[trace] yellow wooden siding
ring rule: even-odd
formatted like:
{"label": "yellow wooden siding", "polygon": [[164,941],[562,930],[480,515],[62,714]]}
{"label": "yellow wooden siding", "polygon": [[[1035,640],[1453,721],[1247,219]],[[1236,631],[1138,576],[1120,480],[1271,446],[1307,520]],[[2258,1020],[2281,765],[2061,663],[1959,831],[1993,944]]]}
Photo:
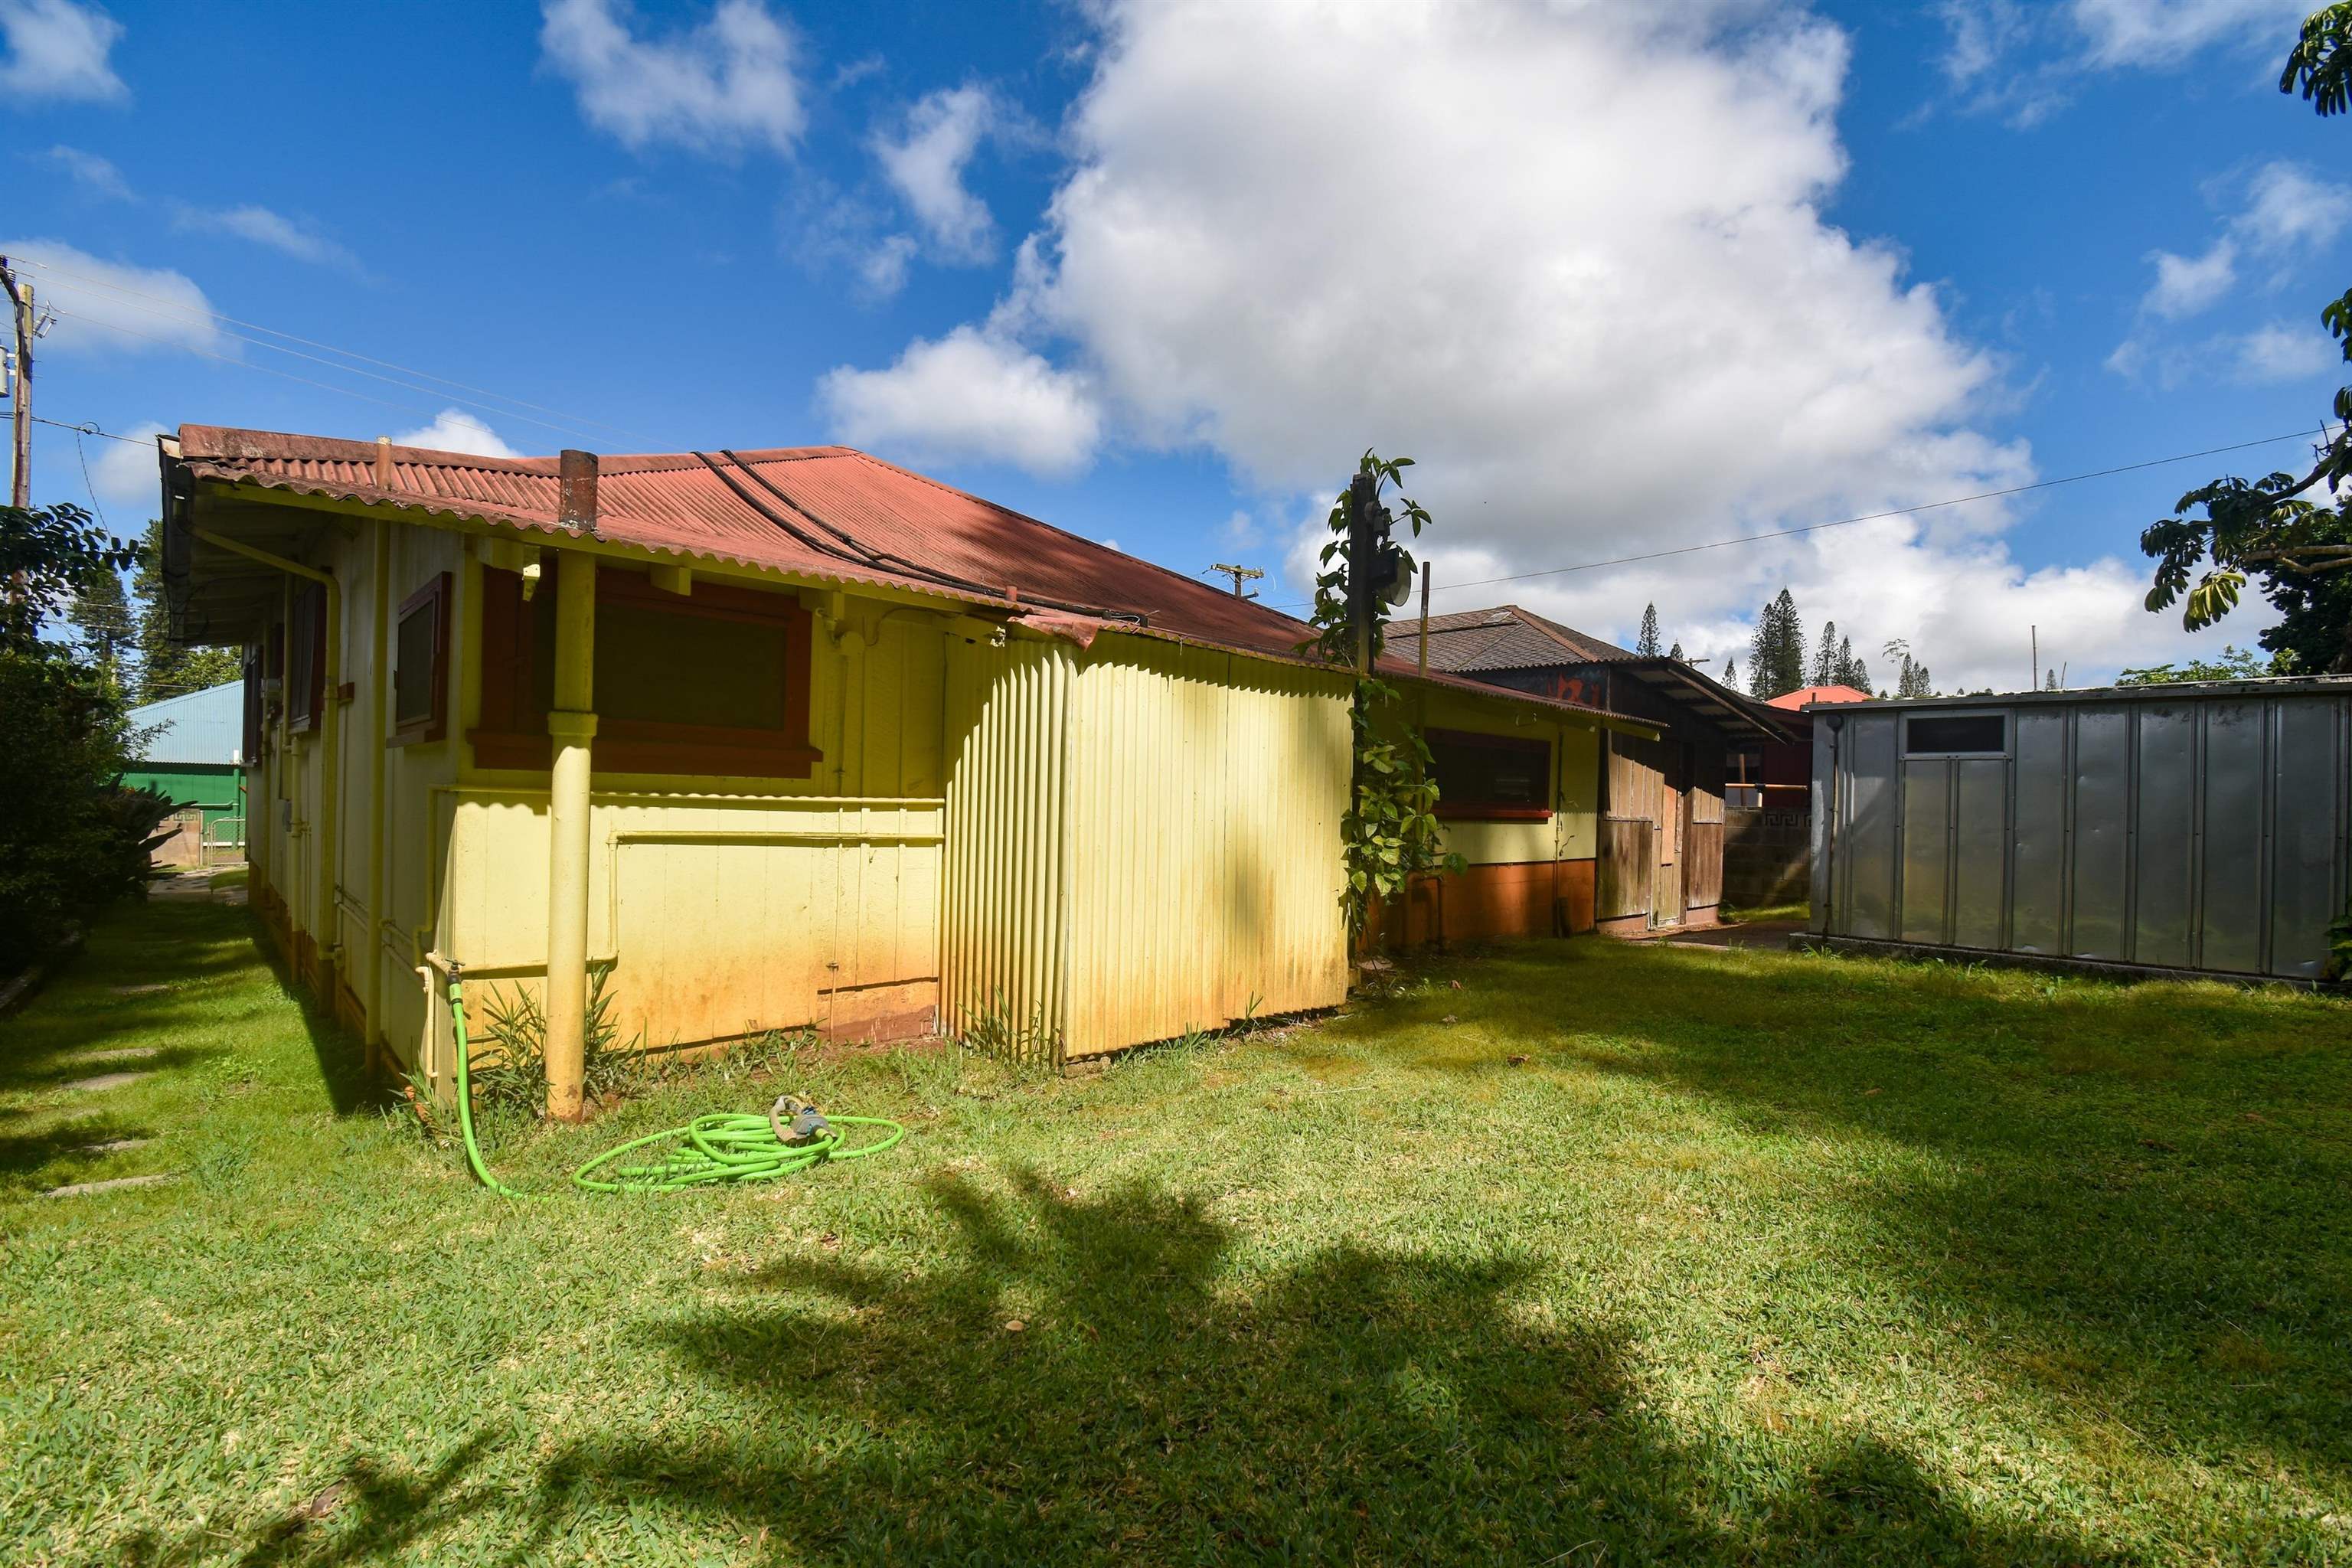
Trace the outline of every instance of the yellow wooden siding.
{"label": "yellow wooden siding", "polygon": [[1550,746],[1552,820],[1535,822],[1448,820],[1442,826],[1442,844],[1448,852],[1461,854],[1468,864],[1522,864],[1549,860],[1591,858],[1595,855],[1600,755],[1599,731],[1588,721],[1548,718],[1523,709],[1512,710],[1474,694],[1426,689],[1416,694],[1417,721],[1425,728],[1449,729],[1549,742]]}
{"label": "yellow wooden siding", "polygon": [[1064,1051],[1074,1058],[1223,1025],[1234,1018],[1337,1005],[1347,987],[1338,834],[1349,782],[1349,721],[1343,685],[1330,677],[1203,649],[1106,638],[1075,683],[1070,725],[1070,997]]}

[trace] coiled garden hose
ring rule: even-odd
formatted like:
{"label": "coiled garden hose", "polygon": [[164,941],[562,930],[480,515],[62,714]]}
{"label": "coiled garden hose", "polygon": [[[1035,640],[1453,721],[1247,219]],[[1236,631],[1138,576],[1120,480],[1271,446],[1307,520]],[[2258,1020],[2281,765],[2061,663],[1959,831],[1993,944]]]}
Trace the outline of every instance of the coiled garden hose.
{"label": "coiled garden hose", "polygon": [[[843,1115],[825,1118],[803,1107],[789,1130],[781,1120],[787,1102],[782,1100],[767,1113],[719,1112],[698,1116],[689,1123],[637,1138],[598,1154],[572,1173],[572,1185],[597,1192],[672,1192],[700,1185],[778,1179],[822,1163],[866,1157],[887,1151],[906,1136],[905,1127],[888,1119]],[[489,1189],[509,1198],[546,1197],[508,1186],[490,1173],[478,1148],[471,1110],[467,1037],[458,967],[452,964],[447,995],[455,1030],[457,1113],[463,1143],[472,1173]],[[845,1126],[887,1129],[887,1133],[872,1142],[850,1145],[840,1130]],[[635,1163],[614,1164],[625,1154],[666,1146]],[[804,1133],[803,1142],[787,1140]]]}

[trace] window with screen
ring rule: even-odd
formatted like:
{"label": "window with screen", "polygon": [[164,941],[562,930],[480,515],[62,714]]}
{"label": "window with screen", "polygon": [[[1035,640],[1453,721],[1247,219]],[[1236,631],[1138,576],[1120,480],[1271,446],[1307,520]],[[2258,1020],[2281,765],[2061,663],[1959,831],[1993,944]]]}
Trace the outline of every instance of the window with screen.
{"label": "window with screen", "polygon": [[2006,727],[2004,715],[1995,714],[1941,714],[1907,716],[1906,726],[1906,752],[1910,755],[2000,754],[2006,752]]}
{"label": "window with screen", "polygon": [[322,584],[307,584],[295,593],[286,642],[284,694],[289,727],[296,732],[307,732],[315,727],[323,710],[326,655],[325,590]]}
{"label": "window with screen", "polygon": [[1549,741],[1432,728],[1425,734],[1440,794],[1436,810],[1441,818],[1546,821],[1549,818],[1550,747]]}
{"label": "window with screen", "polygon": [[391,738],[394,744],[427,743],[444,739],[446,732],[448,612],[452,584],[451,574],[442,573],[409,596],[400,607],[395,629]]}
{"label": "window with screen", "polygon": [[[807,739],[811,617],[791,595],[698,583],[689,597],[655,588],[646,576],[606,567],[598,575],[593,692],[598,728],[593,748],[597,771],[761,777],[808,777],[821,756]],[[485,571],[483,724],[469,734],[481,766],[544,769],[551,756],[545,719],[553,703],[556,563],[550,563],[540,588],[527,603],[514,573]]]}

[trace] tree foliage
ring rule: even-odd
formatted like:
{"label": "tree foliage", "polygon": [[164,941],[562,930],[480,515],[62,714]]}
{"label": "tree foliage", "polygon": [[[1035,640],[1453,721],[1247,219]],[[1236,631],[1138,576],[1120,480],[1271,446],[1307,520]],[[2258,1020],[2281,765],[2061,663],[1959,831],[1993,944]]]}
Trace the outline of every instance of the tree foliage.
{"label": "tree foliage", "polygon": [[1807,684],[1808,663],[1802,627],[1790,590],[1784,586],[1759,616],[1752,636],[1748,679],[1750,695],[1767,700],[1798,689]]}
{"label": "tree foliage", "polygon": [[161,521],[149,523],[145,554],[133,578],[132,594],[136,607],[136,639],[139,657],[139,693],[142,702],[153,702],[237,680],[243,672],[239,653],[235,649],[176,646],[169,637],[161,572]]}
{"label": "tree foliage", "polygon": [[1645,604],[1634,650],[1638,655],[1647,658],[1658,657],[1662,650],[1659,619],[1654,603]]}
{"label": "tree foliage", "polygon": [[[1342,896],[1351,938],[1362,931],[1374,900],[1385,902],[1402,893],[1415,875],[1463,869],[1462,857],[1443,852],[1435,808],[1440,792],[1426,743],[1419,731],[1387,710],[1399,706],[1401,695],[1391,684],[1359,671],[1351,706],[1353,762],[1349,803],[1340,821],[1347,880]],[[1354,661],[1356,628],[1349,618],[1349,574],[1372,563],[1354,562],[1349,538],[1348,487],[1342,488],[1328,517],[1333,539],[1322,551],[1311,621],[1318,632],[1314,645],[1328,660],[1347,666]],[[1383,459],[1369,449],[1360,460],[1359,473],[1373,477],[1376,493],[1395,486],[1403,518],[1416,539],[1432,520],[1426,510],[1402,494],[1402,470],[1413,464],[1412,458]],[[1371,602],[1370,642],[1376,661],[1385,646],[1386,618],[1376,600]],[[1408,551],[1404,569],[1414,569]]]}
{"label": "tree foliage", "polygon": [[[2260,578],[2265,595],[2286,618],[2259,640],[2274,654],[2293,649],[2305,668],[2352,672],[2352,596],[2320,590],[2319,581],[2352,569],[2352,518],[2336,498],[2352,475],[2352,385],[2335,394],[2336,434],[2315,448],[2314,464],[2305,472],[2276,471],[2257,480],[2224,477],[2189,491],[2175,504],[2174,515],[2153,523],[2142,535],[2142,549],[2157,562],[2146,605],[2152,613],[2183,602],[2183,623],[2191,632],[2213,625],[2237,606],[2250,577]],[[2352,100],[2352,3],[2333,5],[2306,17],[2280,80],[2282,93],[2301,95],[2322,118],[2345,113]],[[2347,362],[2352,362],[2352,289],[2325,306],[2319,316]]]}
{"label": "tree foliage", "polygon": [[[2191,660],[2177,665],[2168,662],[2158,666],[2122,669],[2116,681],[2120,687],[2259,679],[2282,673],[2278,658],[2263,659],[2252,651],[2227,645],[2219,658]],[[2050,679],[2051,689],[2055,688],[2054,671]]]}
{"label": "tree foliage", "polygon": [[79,508],[62,505],[45,509],[0,508],[0,715],[5,715],[5,745],[0,745],[0,972],[12,972],[52,948],[70,923],[113,897],[144,887],[154,827],[172,805],[154,792],[124,790],[120,783],[142,739],[131,730],[122,687],[106,669],[74,645],[43,635],[80,604],[97,597],[140,555],[138,547],[105,534]]}

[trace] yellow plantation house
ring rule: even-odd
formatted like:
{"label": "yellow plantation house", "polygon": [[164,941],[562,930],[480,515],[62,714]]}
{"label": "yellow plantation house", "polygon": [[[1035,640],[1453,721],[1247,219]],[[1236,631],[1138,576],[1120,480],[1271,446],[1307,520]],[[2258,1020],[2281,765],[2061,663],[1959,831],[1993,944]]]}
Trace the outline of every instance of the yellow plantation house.
{"label": "yellow plantation house", "polygon": [[[453,1063],[444,990],[453,964],[468,988],[544,988],[551,1110],[574,1115],[589,975],[605,966],[613,1024],[655,1047],[698,1045],[781,1027],[880,1038],[941,1029],[1067,1062],[1258,1015],[1335,1005],[1349,984],[1339,824],[1350,781],[1349,678],[1302,653],[1310,628],[1274,612],[846,447],[511,459],[191,425],[162,441],[166,604],[184,641],[244,647],[253,897],[297,969],[375,1049],[446,1090]],[[1643,728],[1574,704],[1505,692],[1390,663],[1435,747],[1451,839],[1475,864],[1390,914],[1397,939],[1575,931],[1591,927],[1600,727]]]}

